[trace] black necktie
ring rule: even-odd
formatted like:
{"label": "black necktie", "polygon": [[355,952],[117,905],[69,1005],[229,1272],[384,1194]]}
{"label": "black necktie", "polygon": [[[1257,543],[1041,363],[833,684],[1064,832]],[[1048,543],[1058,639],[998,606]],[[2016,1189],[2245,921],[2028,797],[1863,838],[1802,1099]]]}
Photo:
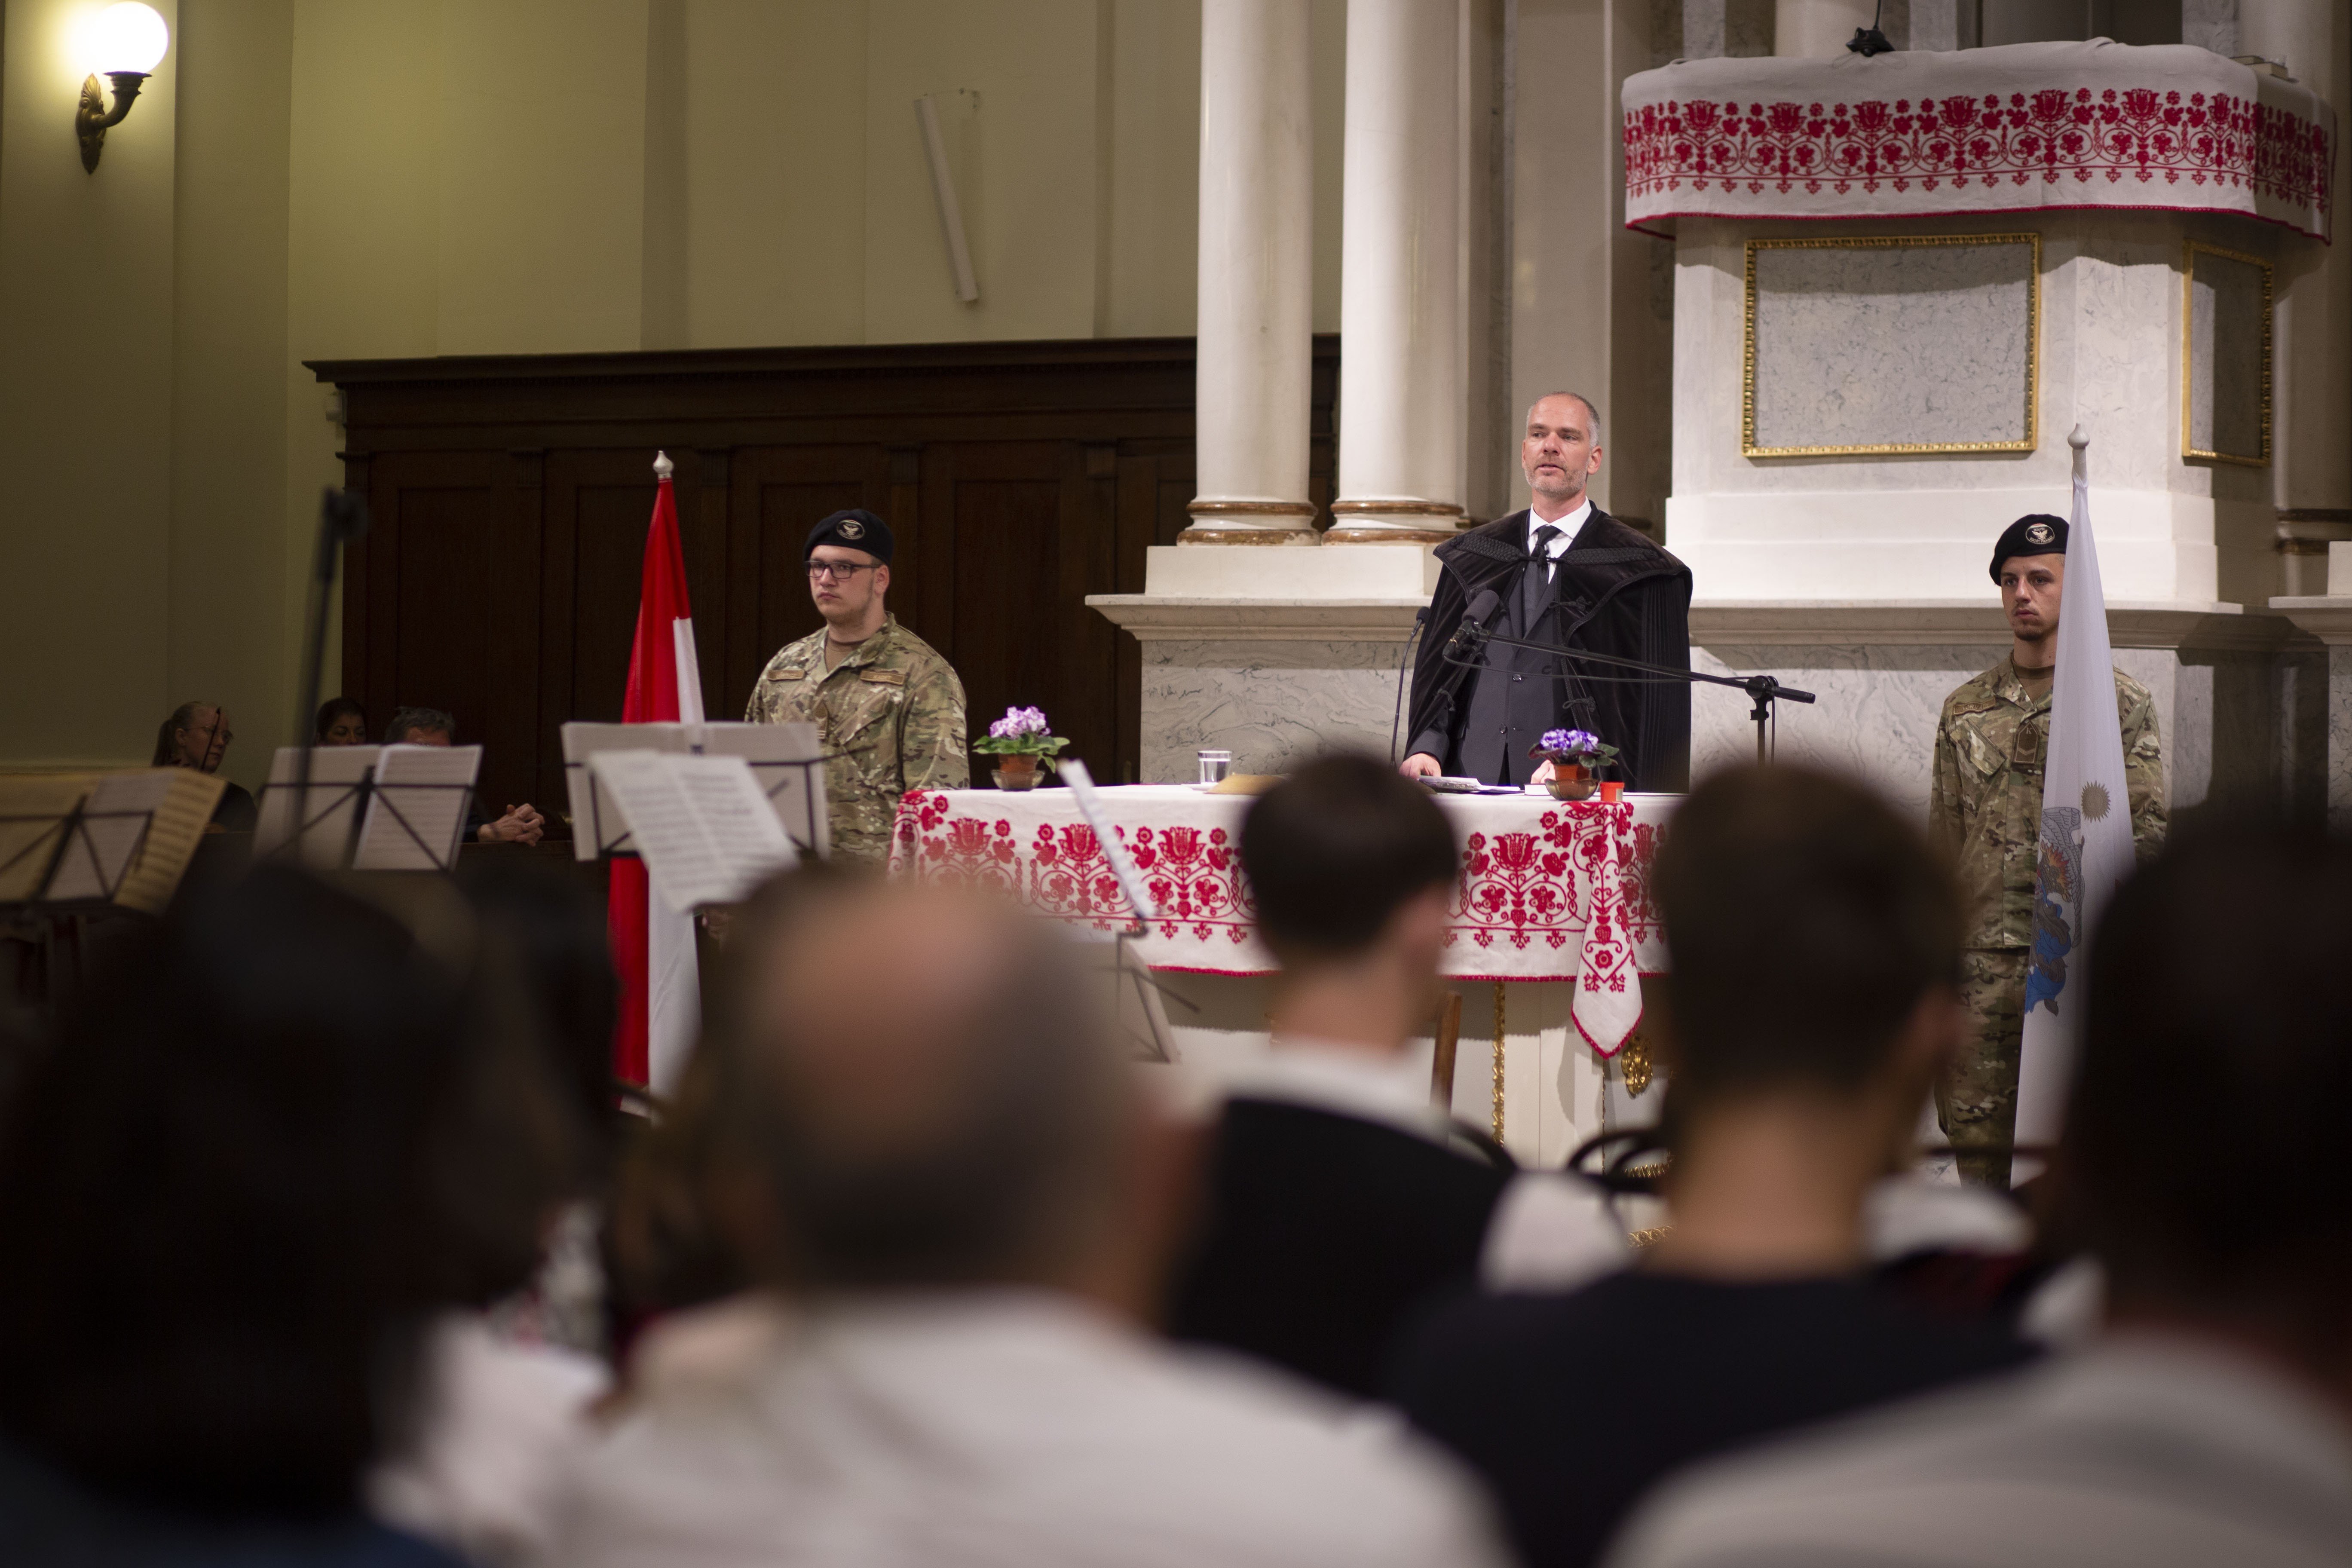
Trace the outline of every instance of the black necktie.
{"label": "black necktie", "polygon": [[1549,585],[1549,546],[1562,531],[1554,525],[1544,524],[1535,529],[1532,536],[1530,559],[1523,573],[1521,624],[1524,635],[1532,635],[1548,596]]}

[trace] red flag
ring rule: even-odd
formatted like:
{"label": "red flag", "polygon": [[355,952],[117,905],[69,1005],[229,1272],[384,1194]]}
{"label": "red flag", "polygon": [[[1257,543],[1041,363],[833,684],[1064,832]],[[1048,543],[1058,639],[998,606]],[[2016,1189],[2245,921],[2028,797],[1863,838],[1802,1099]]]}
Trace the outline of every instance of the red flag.
{"label": "red flag", "polygon": [[[653,1081],[656,1045],[669,1058],[696,1027],[691,1012],[681,1018],[677,1008],[693,1006],[691,921],[649,901],[648,879],[642,861],[632,858],[611,860],[608,921],[614,955],[621,983],[621,1009],[614,1046],[614,1069],[620,1079],[641,1085]],[[622,722],[702,721],[703,712],[669,459],[656,455],[657,489],[642,569],[641,597],[622,713]],[[680,932],[687,972],[682,994],[677,970]]]}

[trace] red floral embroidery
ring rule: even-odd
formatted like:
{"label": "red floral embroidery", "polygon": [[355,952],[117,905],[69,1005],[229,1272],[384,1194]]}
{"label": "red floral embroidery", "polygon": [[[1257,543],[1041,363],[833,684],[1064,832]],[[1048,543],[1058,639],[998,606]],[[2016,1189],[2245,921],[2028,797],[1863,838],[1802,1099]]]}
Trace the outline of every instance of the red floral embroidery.
{"label": "red floral embroidery", "polygon": [[2151,188],[2150,205],[2203,205],[2177,191],[2156,199],[2153,188],[2179,185],[2238,188],[2324,220],[2329,209],[2332,150],[2326,128],[2278,108],[2227,95],[2141,88],[2081,89],[1838,103],[1668,101],[1628,110],[1623,133],[1629,202],[1636,203],[1678,190],[1821,195],[1922,189],[2135,183]]}
{"label": "red floral embroidery", "polygon": [[[1646,880],[1658,824],[1635,821],[1633,804],[1528,802],[1486,807],[1465,842],[1447,937],[1446,973],[1463,978],[1575,981],[1574,1024],[1603,1055],[1617,1050],[1639,1017],[1638,973],[1661,959]],[[1092,828],[1034,797],[1013,803],[992,794],[911,793],[903,799],[893,839],[892,871],[1006,893],[1045,914],[1102,930],[1124,927],[1133,919]],[[1256,914],[1228,826],[1146,820],[1113,822],[1159,908],[1160,917],[1138,942],[1146,962],[1158,967],[1229,973],[1265,973],[1273,960],[1255,937]]]}

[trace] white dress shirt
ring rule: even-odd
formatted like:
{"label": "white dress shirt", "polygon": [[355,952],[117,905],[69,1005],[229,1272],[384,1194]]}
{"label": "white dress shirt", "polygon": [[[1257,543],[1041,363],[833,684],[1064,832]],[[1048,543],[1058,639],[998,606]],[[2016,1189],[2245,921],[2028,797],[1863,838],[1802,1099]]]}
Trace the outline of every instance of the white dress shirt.
{"label": "white dress shirt", "polygon": [[2316,1568],[2352,1563],[2352,1430],[2342,1412],[2252,1357],[2197,1339],[2119,1334],[2089,1350],[1990,1385],[1926,1399],[1696,1472],[1659,1492],[1614,1545],[1609,1568]]}
{"label": "white dress shirt", "polygon": [[1531,551],[1536,530],[1545,526],[1551,526],[1561,531],[1557,536],[1547,542],[1548,576],[1556,574],[1559,560],[1593,512],[1592,504],[1588,497],[1556,521],[1547,524],[1539,515],[1530,510],[1527,544]]}
{"label": "white dress shirt", "polygon": [[730,1568],[790,1563],[838,1568],[1244,1568],[1344,1564],[1351,1568],[1499,1568],[1505,1559],[1482,1496],[1453,1463],[1391,1421],[1374,1422],[1290,1380],[1223,1357],[1165,1348],[1074,1299],[1040,1290],[978,1289],[847,1300],[809,1310],[749,1297],[665,1324],[641,1355],[640,1401],[579,1468],[549,1568]]}

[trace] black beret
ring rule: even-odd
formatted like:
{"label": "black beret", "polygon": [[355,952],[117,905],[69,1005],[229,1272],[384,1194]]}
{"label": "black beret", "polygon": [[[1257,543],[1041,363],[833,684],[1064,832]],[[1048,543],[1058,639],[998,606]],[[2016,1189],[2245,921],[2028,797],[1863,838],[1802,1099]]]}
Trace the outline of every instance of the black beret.
{"label": "black beret", "polygon": [[861,509],[850,509],[834,512],[818,522],[809,532],[803,556],[811,555],[818,546],[828,544],[862,551],[873,556],[877,562],[887,564],[893,559],[894,541],[889,526],[873,512]]}
{"label": "black beret", "polygon": [[1996,545],[1989,573],[1998,585],[2002,564],[2011,557],[2066,552],[2069,526],[2065,521],[2051,514],[2031,514],[2018,520],[2003,531]]}

